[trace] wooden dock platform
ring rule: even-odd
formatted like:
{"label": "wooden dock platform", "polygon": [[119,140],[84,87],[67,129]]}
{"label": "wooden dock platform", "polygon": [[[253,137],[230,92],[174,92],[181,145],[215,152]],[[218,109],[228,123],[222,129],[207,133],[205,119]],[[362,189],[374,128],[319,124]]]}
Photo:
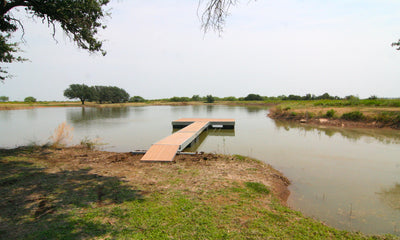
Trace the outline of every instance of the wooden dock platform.
{"label": "wooden dock platform", "polygon": [[172,161],[177,153],[183,150],[190,144],[197,139],[200,134],[205,130],[210,127],[234,128],[235,124],[235,119],[220,119],[198,118],[182,118],[172,122],[172,126],[175,128],[182,128],[182,129],[167,137],[153,144],[150,148],[142,158],[141,161]]}

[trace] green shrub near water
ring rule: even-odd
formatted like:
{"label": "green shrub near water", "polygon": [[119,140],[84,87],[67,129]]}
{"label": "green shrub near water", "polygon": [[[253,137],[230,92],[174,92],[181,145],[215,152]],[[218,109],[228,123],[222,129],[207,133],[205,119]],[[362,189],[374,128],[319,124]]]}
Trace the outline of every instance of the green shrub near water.
{"label": "green shrub near water", "polygon": [[333,118],[335,115],[336,111],[333,109],[329,110],[328,110],[325,115],[325,116],[329,118]]}
{"label": "green shrub near water", "polygon": [[384,123],[389,123],[400,124],[400,112],[382,112],[378,114],[375,119],[376,121]]}
{"label": "green shrub near water", "polygon": [[213,103],[215,101],[215,97],[214,97],[211,95],[207,95],[206,98],[206,103]]}
{"label": "green shrub near water", "polygon": [[190,98],[188,97],[177,97],[175,96],[171,98],[170,97],[169,101],[174,102],[189,102],[190,100]]}
{"label": "green shrub near water", "polygon": [[225,97],[221,99],[224,101],[237,101],[237,98],[233,96],[228,96],[230,97]]}
{"label": "green shrub near water", "polygon": [[343,119],[353,121],[359,121],[365,119],[365,118],[364,114],[359,111],[352,111],[354,112],[345,113],[340,117]]}

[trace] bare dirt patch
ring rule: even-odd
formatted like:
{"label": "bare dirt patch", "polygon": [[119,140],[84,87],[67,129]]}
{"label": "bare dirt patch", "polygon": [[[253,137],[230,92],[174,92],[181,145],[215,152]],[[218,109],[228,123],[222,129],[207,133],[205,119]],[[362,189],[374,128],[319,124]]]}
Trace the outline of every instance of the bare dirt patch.
{"label": "bare dirt patch", "polygon": [[250,182],[259,182],[269,187],[274,194],[284,203],[285,203],[290,193],[287,187],[290,183],[288,179],[269,165],[256,160],[243,157],[215,154],[177,155],[174,162],[161,163],[157,162],[141,162],[140,160],[143,155],[139,154],[109,152],[93,150],[79,147],[71,147],[55,149],[48,148],[37,150],[28,154],[22,153],[46,165],[45,171],[49,173],[55,173],[60,171],[71,170],[88,169],[88,173],[109,177],[116,177],[121,178],[136,189],[141,189],[143,193],[158,192],[169,190],[181,190],[191,194],[204,194],[207,190],[213,190],[228,186],[233,182],[239,183]]}

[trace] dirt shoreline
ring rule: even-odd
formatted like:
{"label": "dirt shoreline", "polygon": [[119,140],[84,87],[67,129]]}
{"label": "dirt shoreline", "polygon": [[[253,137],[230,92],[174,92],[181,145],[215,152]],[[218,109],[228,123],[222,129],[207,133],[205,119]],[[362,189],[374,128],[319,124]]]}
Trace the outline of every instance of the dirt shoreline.
{"label": "dirt shoreline", "polygon": [[[290,193],[287,186],[291,183],[283,174],[268,164],[260,161],[245,157],[236,155],[232,156],[228,155],[205,153],[201,153],[193,155],[177,155],[174,162],[140,162],[142,154],[122,153],[93,150],[78,146],[73,147],[57,148],[37,148],[33,151],[21,154],[38,161],[43,162],[49,167],[45,171],[53,173],[62,170],[71,170],[90,169],[89,173],[109,177],[117,177],[123,179],[131,186],[138,187],[147,193],[164,191],[173,185],[166,183],[178,177],[182,182],[175,190],[189,191],[195,193],[205,186],[208,188],[219,188],[229,185],[229,182],[235,182],[241,184],[245,182],[259,182],[270,188],[276,197],[285,205]],[[14,149],[1,151],[16,151]]]}

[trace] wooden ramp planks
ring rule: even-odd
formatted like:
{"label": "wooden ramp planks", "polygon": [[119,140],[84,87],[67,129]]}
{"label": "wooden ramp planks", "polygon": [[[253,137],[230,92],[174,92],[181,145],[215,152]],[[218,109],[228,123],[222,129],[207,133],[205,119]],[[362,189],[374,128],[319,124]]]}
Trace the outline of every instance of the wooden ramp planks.
{"label": "wooden ramp planks", "polygon": [[227,124],[230,126],[234,126],[234,119],[213,119],[191,118],[184,118],[172,122],[174,127],[174,123],[180,126],[186,126],[174,134],[173,134],[153,144],[150,148],[142,158],[141,161],[173,161],[175,156],[178,151],[181,151],[185,148],[194,140],[206,129],[212,124],[220,125]]}
{"label": "wooden ramp planks", "polygon": [[156,145],[156,144],[151,146],[151,147],[142,158],[141,161],[173,161],[174,158],[178,150],[179,146],[180,145]]}

